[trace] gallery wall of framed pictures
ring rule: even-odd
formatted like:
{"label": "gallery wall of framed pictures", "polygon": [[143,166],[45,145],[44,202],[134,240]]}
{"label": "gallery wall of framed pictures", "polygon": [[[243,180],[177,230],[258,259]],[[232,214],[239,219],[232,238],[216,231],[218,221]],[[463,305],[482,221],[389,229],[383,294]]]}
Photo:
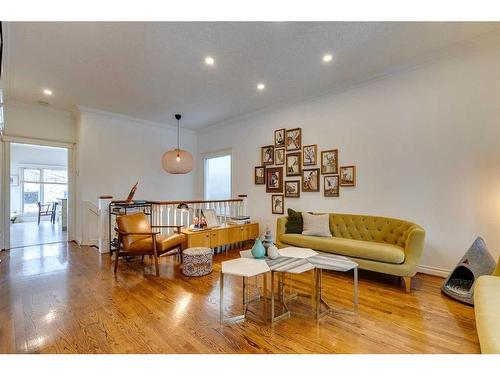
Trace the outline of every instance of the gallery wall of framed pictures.
{"label": "gallery wall of framed pictures", "polygon": [[340,166],[339,161],[339,150],[335,148],[320,150],[319,155],[317,144],[302,145],[302,128],[287,129],[283,128],[274,131],[274,140],[273,144],[262,146],[260,152],[260,165],[254,167],[254,180],[256,185],[266,185],[266,193],[271,193],[271,210],[273,214],[284,214],[285,197],[293,199],[300,198],[301,192],[308,193],[320,192],[322,187],[324,197],[340,197],[340,187],[356,187],[356,165],[350,165]]}

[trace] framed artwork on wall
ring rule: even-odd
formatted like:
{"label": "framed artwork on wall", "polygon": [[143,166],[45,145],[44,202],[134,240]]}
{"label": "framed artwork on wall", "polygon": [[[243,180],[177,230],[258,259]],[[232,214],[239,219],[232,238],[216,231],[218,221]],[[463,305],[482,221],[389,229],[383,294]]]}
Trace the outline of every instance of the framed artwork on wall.
{"label": "framed artwork on wall", "polygon": [[272,206],[272,213],[275,214],[284,214],[284,198],[283,194],[275,195],[274,194],[271,196]]}
{"label": "framed artwork on wall", "polygon": [[261,147],[261,164],[264,165],[273,165],[274,163],[274,146],[270,145],[269,146],[265,146]]}
{"label": "framed artwork on wall", "polygon": [[319,192],[320,179],[319,181],[320,170],[319,167],[314,169],[303,169],[302,172],[302,191],[305,192]]}
{"label": "framed artwork on wall", "polygon": [[324,196],[327,197],[339,197],[339,176],[337,175],[332,175],[330,176],[324,176]]}
{"label": "framed artwork on wall", "polygon": [[254,180],[256,185],[264,185],[265,183],[265,167],[261,166],[257,166],[255,167],[254,176]]}
{"label": "framed artwork on wall", "polygon": [[300,180],[288,180],[290,181],[285,181],[285,197],[290,198],[299,198],[300,196]]}
{"label": "framed artwork on wall", "polygon": [[271,193],[283,193],[283,167],[273,167],[271,168],[266,168],[266,192]]}
{"label": "framed artwork on wall", "polygon": [[286,151],[294,151],[301,150],[301,128],[293,128],[295,129],[290,129],[286,130]]}
{"label": "framed artwork on wall", "polygon": [[290,153],[286,154],[286,175],[289,176],[300,176],[301,174],[301,152],[297,152],[293,153]]}
{"label": "framed artwork on wall", "polygon": [[278,148],[286,146],[285,145],[285,135],[286,129],[282,128],[284,129],[281,129],[275,130],[274,135],[274,147]]}
{"label": "framed artwork on wall", "polygon": [[356,167],[354,166],[343,166],[341,167],[340,168],[340,186],[355,186],[356,184]]}
{"label": "framed artwork on wall", "polygon": [[317,145],[306,145],[308,146],[303,146],[303,165],[306,166],[311,166],[316,165],[317,161]]}
{"label": "framed artwork on wall", "polygon": [[283,148],[278,148],[280,149],[275,149],[275,157],[274,162],[275,160],[275,165],[284,165],[285,163],[285,149]]}
{"label": "framed artwork on wall", "polygon": [[321,154],[321,174],[338,174],[338,150],[336,149],[334,150],[330,150],[322,151]]}

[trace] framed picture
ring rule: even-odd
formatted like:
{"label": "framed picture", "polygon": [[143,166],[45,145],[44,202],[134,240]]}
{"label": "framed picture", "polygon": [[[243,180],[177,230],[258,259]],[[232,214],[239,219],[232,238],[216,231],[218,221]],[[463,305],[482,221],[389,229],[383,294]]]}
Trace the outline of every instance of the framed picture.
{"label": "framed picture", "polygon": [[286,130],[286,151],[294,151],[301,150],[301,128],[294,128],[296,129],[292,129]]}
{"label": "framed picture", "polygon": [[285,134],[286,130],[284,128],[282,129],[275,130],[274,135],[274,147],[278,148],[286,146],[285,145]]}
{"label": "framed picture", "polygon": [[285,149],[283,148],[278,148],[280,149],[275,149],[275,160],[274,158],[275,163],[273,164],[278,165],[284,165],[285,163]]}
{"label": "framed picture", "polygon": [[302,191],[305,192],[318,192],[319,190],[320,181],[319,179],[320,171],[319,167],[314,169],[303,169],[302,172]]}
{"label": "framed picture", "polygon": [[306,145],[308,146],[303,146],[303,165],[305,166],[309,166],[316,165],[317,161],[317,145]]}
{"label": "framed picture", "polygon": [[266,192],[271,193],[283,193],[283,167],[274,167],[272,168],[266,168]]}
{"label": "framed picture", "polygon": [[19,186],[19,175],[11,175],[10,178],[10,186]]}
{"label": "framed picture", "polygon": [[274,163],[274,146],[270,145],[269,146],[265,146],[261,147],[261,164],[264,165],[273,165]]}
{"label": "framed picture", "polygon": [[344,166],[340,167],[340,186],[356,186],[356,167],[354,166]]}
{"label": "framed picture", "polygon": [[324,174],[338,174],[338,150],[334,149],[336,150],[330,150],[322,151],[321,154],[321,173]]}
{"label": "framed picture", "polygon": [[208,228],[220,226],[216,213],[214,209],[202,209],[202,214],[205,218],[207,225]]}
{"label": "framed picture", "polygon": [[265,167],[260,166],[256,166],[255,169],[254,176],[255,184],[258,185],[264,185],[265,183]]}
{"label": "framed picture", "polygon": [[272,206],[272,213],[275,214],[284,214],[284,198],[283,194],[278,194],[280,195],[273,195],[271,196]]}
{"label": "framed picture", "polygon": [[294,153],[290,153],[286,154],[286,175],[289,176],[300,176],[301,172],[301,152],[298,152]]}
{"label": "framed picture", "polygon": [[290,181],[285,181],[285,197],[290,198],[299,198],[300,196],[300,180],[288,180]]}
{"label": "framed picture", "polygon": [[332,175],[330,176],[324,176],[324,196],[327,197],[339,197],[339,176],[337,175]]}

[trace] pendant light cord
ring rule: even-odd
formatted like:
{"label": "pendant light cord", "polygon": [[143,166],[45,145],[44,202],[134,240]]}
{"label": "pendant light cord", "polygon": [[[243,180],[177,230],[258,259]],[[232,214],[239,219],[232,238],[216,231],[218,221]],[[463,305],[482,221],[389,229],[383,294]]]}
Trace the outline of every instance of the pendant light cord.
{"label": "pendant light cord", "polygon": [[179,132],[179,119],[177,119],[177,156],[179,156],[180,143]]}

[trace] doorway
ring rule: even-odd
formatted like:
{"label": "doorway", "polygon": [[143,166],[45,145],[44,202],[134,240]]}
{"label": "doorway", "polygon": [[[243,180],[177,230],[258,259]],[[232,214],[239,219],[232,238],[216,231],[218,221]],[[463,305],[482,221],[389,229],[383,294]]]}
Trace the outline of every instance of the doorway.
{"label": "doorway", "polygon": [[13,248],[68,241],[68,200],[69,196],[68,173],[68,148],[56,147],[22,143],[10,143],[10,248]]}

